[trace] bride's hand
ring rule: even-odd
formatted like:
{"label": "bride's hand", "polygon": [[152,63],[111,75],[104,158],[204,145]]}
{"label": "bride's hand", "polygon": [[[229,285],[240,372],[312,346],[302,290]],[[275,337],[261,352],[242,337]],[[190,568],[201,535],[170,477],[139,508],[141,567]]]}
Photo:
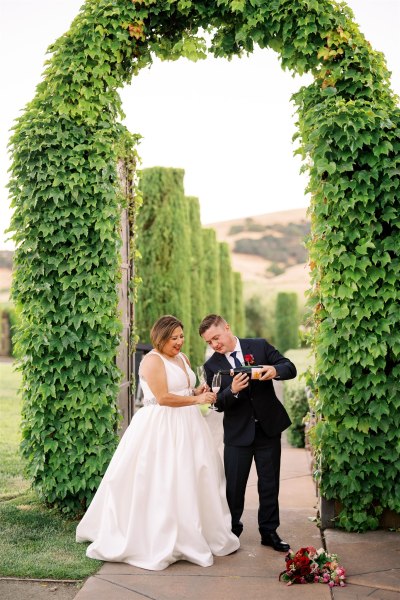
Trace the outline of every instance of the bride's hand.
{"label": "bride's hand", "polygon": [[210,391],[210,387],[206,383],[203,384],[194,389],[194,395],[197,396],[203,393]]}
{"label": "bride's hand", "polygon": [[215,402],[216,400],[216,394],[210,391],[208,391],[203,393],[196,396],[196,404],[211,404]]}

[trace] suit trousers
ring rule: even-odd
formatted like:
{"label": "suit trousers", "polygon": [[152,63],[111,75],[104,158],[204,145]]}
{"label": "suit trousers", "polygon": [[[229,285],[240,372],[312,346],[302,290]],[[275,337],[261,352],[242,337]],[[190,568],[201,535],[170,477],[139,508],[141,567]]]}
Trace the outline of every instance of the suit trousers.
{"label": "suit trousers", "polygon": [[246,446],[233,446],[225,445],[224,452],[224,461],[227,486],[227,499],[232,518],[232,530],[238,537],[244,528],[240,520],[244,509],[246,487],[253,458],[254,458],[258,479],[259,508],[258,513],[258,522],[260,534],[273,532],[279,527],[279,506],[278,502],[281,452],[281,435],[270,437],[266,436],[258,422],[256,422],[255,438],[253,444]]}

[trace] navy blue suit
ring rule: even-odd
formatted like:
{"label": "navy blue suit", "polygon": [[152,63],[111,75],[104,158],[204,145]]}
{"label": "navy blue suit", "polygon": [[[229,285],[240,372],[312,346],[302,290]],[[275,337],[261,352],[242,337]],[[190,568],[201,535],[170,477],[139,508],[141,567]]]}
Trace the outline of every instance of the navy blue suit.
{"label": "navy blue suit", "polygon": [[[250,380],[249,386],[240,392],[237,398],[231,392],[232,377],[224,374],[216,405],[219,412],[224,412],[224,460],[227,483],[227,498],[232,517],[232,531],[239,536],[243,528],[240,520],[243,511],[246,486],[253,457],[255,461],[258,477],[259,507],[258,518],[260,534],[274,532],[279,525],[279,507],[278,503],[281,445],[281,432],[291,424],[288,414],[275,393],[272,380],[266,381]],[[239,339],[243,355],[250,354],[254,356],[254,365],[273,365],[277,372],[277,378],[282,380],[294,378],[296,374],[296,369],[293,363],[278,352],[275,348],[262,338]],[[219,371],[230,369],[231,365],[224,355],[216,352],[204,364],[207,377],[207,383],[211,386],[213,374]]]}

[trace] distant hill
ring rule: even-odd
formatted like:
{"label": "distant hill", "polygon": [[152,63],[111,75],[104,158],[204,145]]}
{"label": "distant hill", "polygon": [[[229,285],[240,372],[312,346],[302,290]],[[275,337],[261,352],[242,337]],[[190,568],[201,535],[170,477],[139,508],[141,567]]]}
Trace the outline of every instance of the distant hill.
{"label": "distant hill", "polygon": [[307,208],[298,209],[266,214],[214,223],[206,226],[213,227],[216,231],[218,240],[227,242],[231,248],[233,269],[241,273],[245,289],[245,298],[255,294],[266,295],[273,295],[280,291],[296,291],[299,295],[300,301],[304,301],[304,293],[309,287],[309,270],[307,264],[307,252],[304,246],[304,237],[308,235],[310,224],[306,214]]}
{"label": "distant hill", "polygon": [[[231,248],[233,270],[241,272],[244,283],[244,292],[246,298],[255,294],[264,295],[274,295],[280,291],[296,291],[299,295],[299,299],[304,302],[304,293],[309,287],[309,270],[307,264],[306,251],[302,243],[302,239],[309,228],[309,221],[306,214],[306,208],[252,216],[242,219],[236,219],[204,225],[215,229],[218,240],[227,242]],[[9,298],[9,292],[11,284],[12,251],[0,251],[0,302],[6,302]],[[274,256],[268,252],[275,252]]]}

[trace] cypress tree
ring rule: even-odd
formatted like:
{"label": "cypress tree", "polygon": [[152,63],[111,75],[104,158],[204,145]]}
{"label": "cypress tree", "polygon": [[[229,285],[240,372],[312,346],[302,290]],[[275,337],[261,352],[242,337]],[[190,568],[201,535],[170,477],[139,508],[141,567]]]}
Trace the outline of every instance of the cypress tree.
{"label": "cypress tree", "polygon": [[231,264],[229,245],[225,242],[219,242],[220,275],[221,305],[220,313],[231,326],[233,330],[235,329],[234,312],[233,287],[233,274]]}
{"label": "cypress tree", "polygon": [[211,228],[206,228],[202,230],[203,240],[204,266],[204,292],[205,314],[214,313],[219,313],[221,310],[220,273],[219,249],[215,230]]}
{"label": "cypress tree", "polygon": [[290,349],[294,349],[298,347],[298,329],[299,325],[298,310],[298,299],[296,293],[291,293],[281,292],[277,295],[275,320],[276,324],[276,332],[277,348],[283,353]]}
{"label": "cypress tree", "polygon": [[190,328],[190,272],[188,261],[190,254],[190,238],[188,226],[188,205],[184,196],[183,185],[184,170],[178,169],[155,167],[142,171],[140,187],[143,195],[143,204],[137,219],[138,241],[138,249],[142,257],[138,264],[138,273],[144,282],[139,286],[136,313],[137,333],[141,342],[149,342],[149,332],[154,322],[163,314],[173,314],[184,323],[186,337],[185,352],[190,353],[190,340],[188,335]]}
{"label": "cypress tree", "polygon": [[243,295],[243,284],[241,274],[238,272],[233,272],[234,295],[234,316],[235,332],[237,336],[242,337],[245,335],[245,313]]}
{"label": "cypress tree", "polygon": [[[203,248],[204,248],[202,231],[200,217],[200,208],[198,198],[192,197],[187,197],[188,204],[191,250],[190,273],[191,283],[190,287],[191,291],[191,317],[190,340],[190,360],[193,366],[199,365],[204,362],[205,350],[205,346],[204,342],[198,333],[198,326],[205,314],[204,255]],[[188,349],[185,343],[186,350]]]}

